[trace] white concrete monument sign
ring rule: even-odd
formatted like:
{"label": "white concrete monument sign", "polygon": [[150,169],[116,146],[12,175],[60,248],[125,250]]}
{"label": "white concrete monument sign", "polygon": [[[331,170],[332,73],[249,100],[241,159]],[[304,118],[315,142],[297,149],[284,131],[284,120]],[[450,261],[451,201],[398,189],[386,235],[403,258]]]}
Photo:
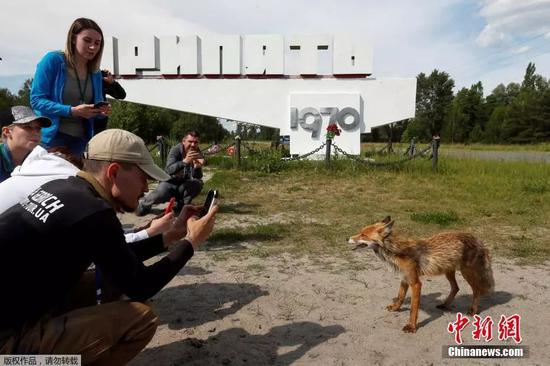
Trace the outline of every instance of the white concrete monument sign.
{"label": "white concrete monument sign", "polygon": [[[359,155],[360,147],[357,141],[361,127],[365,130],[361,117],[361,97],[358,93],[352,94],[320,94],[307,93],[303,94],[290,94],[290,141],[291,153],[295,151],[299,154],[316,149],[325,139],[326,128],[328,124],[335,123],[342,131],[341,135],[335,142],[341,148],[350,154]],[[299,141],[299,147],[292,141]],[[299,148],[297,152],[293,147]]]}
{"label": "white concrete monument sign", "polygon": [[257,124],[280,129],[281,135],[290,135],[290,154],[304,154],[320,146],[325,140],[326,127],[331,123],[337,123],[343,133],[334,140],[336,144],[350,154],[360,154],[360,133],[368,132],[373,127],[413,117],[415,109],[416,78],[390,79],[371,79],[373,54],[370,43],[356,37],[332,36],[297,36],[287,39],[277,35],[224,35],[208,36],[186,35],[129,39],[107,38],[101,67],[112,70],[126,90],[128,101]]}

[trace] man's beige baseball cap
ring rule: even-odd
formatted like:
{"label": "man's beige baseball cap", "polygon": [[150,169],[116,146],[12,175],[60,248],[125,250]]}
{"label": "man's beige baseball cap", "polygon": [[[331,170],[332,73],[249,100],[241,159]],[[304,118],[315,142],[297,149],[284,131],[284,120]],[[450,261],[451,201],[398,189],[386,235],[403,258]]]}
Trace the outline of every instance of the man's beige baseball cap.
{"label": "man's beige baseball cap", "polygon": [[108,161],[115,162],[133,163],[140,167],[147,175],[153,179],[160,181],[165,181],[171,178],[169,175],[155,164],[152,157],[143,140],[133,133],[119,129],[108,129],[96,135],[89,141],[85,158],[92,160]]}

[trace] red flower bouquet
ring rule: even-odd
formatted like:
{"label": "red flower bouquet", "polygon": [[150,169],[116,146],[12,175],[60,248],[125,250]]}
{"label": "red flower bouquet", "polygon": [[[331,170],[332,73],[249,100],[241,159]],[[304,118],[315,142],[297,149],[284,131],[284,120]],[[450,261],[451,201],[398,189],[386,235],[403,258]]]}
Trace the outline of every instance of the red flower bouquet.
{"label": "red flower bouquet", "polygon": [[332,140],[335,136],[339,136],[341,132],[341,130],[337,125],[333,123],[334,124],[329,124],[326,129],[327,133],[326,134],[326,139],[328,139]]}

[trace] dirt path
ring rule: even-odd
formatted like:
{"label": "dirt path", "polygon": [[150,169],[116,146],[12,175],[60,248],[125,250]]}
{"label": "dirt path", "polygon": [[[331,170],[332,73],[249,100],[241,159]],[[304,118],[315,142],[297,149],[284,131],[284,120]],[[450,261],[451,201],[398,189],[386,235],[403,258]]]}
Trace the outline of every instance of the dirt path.
{"label": "dirt path", "polygon": [[[384,308],[397,293],[399,278],[368,251],[358,254],[364,267],[359,269],[341,258],[294,258],[288,255],[264,258],[255,257],[217,261],[215,251],[199,251],[169,285],[153,298],[154,307],[160,319],[160,326],[152,341],[130,365],[414,365],[465,364],[465,360],[442,359],[442,346],[454,344],[454,336],[446,331],[448,323],[455,320],[456,313],[446,313],[435,308],[449,292],[449,286],[443,276],[424,280],[419,317],[419,328],[417,334],[406,334],[401,331],[408,319],[410,302],[406,302],[401,312],[389,313]],[[520,314],[522,344],[529,347],[530,357],[523,360],[466,360],[468,364],[510,365],[520,362],[526,365],[544,365],[550,358],[548,343],[550,314],[548,310],[550,265],[521,267],[498,258],[493,265],[497,292],[481,302],[481,316],[492,316],[494,338],[498,338],[498,321],[501,315]],[[471,290],[459,274],[460,291],[454,303],[454,310],[466,312],[471,300]],[[472,339],[472,328],[469,324],[462,334],[465,344],[485,344]],[[122,222],[133,223],[138,221],[134,215],[124,215]],[[489,344],[516,344],[510,340],[504,342],[492,340]]]}
{"label": "dirt path", "polygon": [[[216,263],[210,259],[210,253],[199,252],[173,281],[152,300],[162,323],[151,343],[131,365],[262,365],[266,364],[285,365],[421,365],[456,364],[461,362],[442,358],[442,346],[453,344],[453,336],[446,331],[447,324],[455,319],[455,313],[445,313],[434,307],[447,295],[448,285],[441,276],[424,282],[418,333],[405,335],[401,330],[408,318],[409,302],[399,313],[389,313],[384,308],[396,294],[399,279],[369,253],[364,254],[365,269],[357,271],[348,270],[344,261],[326,258],[297,260],[284,256],[278,258],[235,260]],[[497,288],[494,295],[481,302],[482,316],[491,315],[495,322],[494,333],[498,335],[496,325],[501,315],[521,314],[521,334],[531,353],[529,358],[520,362],[527,365],[543,365],[550,357],[548,342],[548,294],[546,280],[549,276],[549,267],[517,267],[505,262],[497,262],[494,266]],[[454,310],[465,312],[471,299],[469,289],[460,276],[458,284],[461,288],[454,305]],[[471,329],[462,333],[466,344],[483,344],[472,339]],[[516,360],[481,361],[476,364],[513,364]],[[489,344],[504,344],[498,340]]]}

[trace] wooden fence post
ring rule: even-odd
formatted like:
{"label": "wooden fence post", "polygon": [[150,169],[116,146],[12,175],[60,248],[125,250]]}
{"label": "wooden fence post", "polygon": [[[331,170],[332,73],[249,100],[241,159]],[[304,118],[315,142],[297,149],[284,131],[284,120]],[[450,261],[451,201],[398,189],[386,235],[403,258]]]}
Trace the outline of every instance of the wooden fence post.
{"label": "wooden fence post", "polygon": [[332,141],[331,139],[327,139],[326,142],[326,147],[325,160],[326,166],[329,166],[330,164],[331,146]]}
{"label": "wooden fence post", "polygon": [[236,147],[235,151],[237,162],[237,167],[240,168],[241,166],[241,140],[240,136],[237,135],[235,138],[236,143]]}
{"label": "wooden fence post", "polygon": [[438,151],[440,144],[440,136],[438,135],[434,135],[432,139],[432,166],[433,170],[437,170],[438,166]]}
{"label": "wooden fence post", "polygon": [[413,138],[411,138],[411,139],[408,151],[409,158],[414,158],[416,151],[415,140],[414,136]]}

